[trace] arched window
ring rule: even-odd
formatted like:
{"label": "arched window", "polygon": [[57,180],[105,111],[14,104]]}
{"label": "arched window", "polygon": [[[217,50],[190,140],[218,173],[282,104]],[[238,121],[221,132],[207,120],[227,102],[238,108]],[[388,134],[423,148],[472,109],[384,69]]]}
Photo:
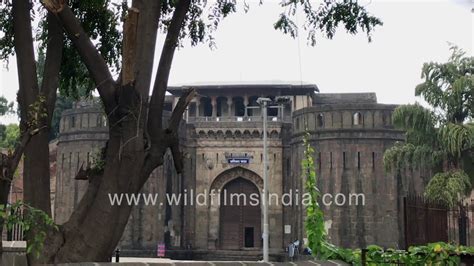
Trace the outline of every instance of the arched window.
{"label": "arched window", "polygon": [[242,117],[245,116],[245,106],[243,97],[235,97],[233,98],[234,108],[234,116],[238,117]]}
{"label": "arched window", "polygon": [[385,126],[387,125],[387,116],[384,111],[382,114],[382,125]]}
{"label": "arched window", "polygon": [[318,114],[317,117],[317,125],[320,129],[321,128],[324,126],[324,118],[323,114]]}
{"label": "arched window", "polygon": [[211,101],[211,99],[207,97],[202,97],[200,101],[200,105],[201,111],[199,112],[202,116],[207,117],[211,117],[213,112],[213,107]]}
{"label": "arched window", "polygon": [[361,113],[360,112],[356,112],[353,116],[353,125],[361,125],[363,122],[363,118]]}

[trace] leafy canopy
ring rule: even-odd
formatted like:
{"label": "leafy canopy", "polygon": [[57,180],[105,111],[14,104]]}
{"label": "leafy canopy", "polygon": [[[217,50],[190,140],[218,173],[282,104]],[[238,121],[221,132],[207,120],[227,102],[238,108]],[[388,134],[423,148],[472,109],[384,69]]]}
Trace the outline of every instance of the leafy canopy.
{"label": "leafy canopy", "polygon": [[16,124],[10,124],[8,125],[0,125],[0,148],[4,148],[6,149],[13,150],[18,143],[19,145],[20,130],[19,126]]}
{"label": "leafy canopy", "polygon": [[[370,42],[372,32],[376,26],[382,25],[381,21],[369,13],[364,6],[359,5],[357,1],[351,0],[325,0],[317,4],[309,0],[284,0],[279,3],[283,10],[273,26],[277,29],[293,37],[298,36],[298,30],[295,22],[298,11],[303,13],[305,18],[303,30],[307,32],[308,41],[310,45],[315,45],[319,33],[330,39],[334,36],[337,28],[342,25],[348,33],[355,34],[361,31],[365,32]],[[121,69],[122,39],[121,28],[129,7],[127,1],[111,0],[71,0],[67,2],[72,10],[115,75],[119,74]],[[214,47],[215,43],[213,35],[221,21],[226,17],[242,8],[246,12],[250,7],[249,3],[235,0],[193,0],[180,34],[180,41],[188,39],[193,46],[202,43],[207,43],[210,47]],[[65,38],[60,75],[60,92],[67,96],[78,97],[88,95],[95,87],[84,65],[69,39]],[[14,55],[13,42],[13,26],[10,18],[11,10],[11,1],[1,1],[0,6],[0,60],[8,60],[9,56]],[[39,49],[44,53],[47,40],[47,34],[46,11],[37,0],[32,2],[32,18],[39,21],[35,40],[38,44]],[[161,17],[159,26],[162,31],[166,33],[178,0],[161,0]]]}
{"label": "leafy canopy", "polygon": [[474,128],[473,119],[474,97],[474,78],[472,74],[474,69],[474,58],[467,56],[465,52],[455,46],[451,46],[452,55],[446,63],[424,63],[421,77],[425,80],[415,88],[415,96],[421,96],[432,108],[425,108],[418,104],[398,106],[392,115],[395,127],[406,131],[406,143],[398,143],[384,153],[384,164],[387,171],[394,170],[400,173],[401,169],[412,168],[423,168],[428,169],[435,174],[426,186],[425,195],[430,199],[442,202],[450,206],[455,205],[459,199],[470,192],[471,184],[474,179],[473,159],[474,147]]}

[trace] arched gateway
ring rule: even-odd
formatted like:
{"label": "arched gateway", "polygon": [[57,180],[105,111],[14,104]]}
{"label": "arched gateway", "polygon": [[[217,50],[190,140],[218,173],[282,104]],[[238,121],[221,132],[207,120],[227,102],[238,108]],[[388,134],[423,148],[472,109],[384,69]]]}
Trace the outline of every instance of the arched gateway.
{"label": "arched gateway", "polygon": [[211,185],[211,189],[220,192],[215,201],[220,203],[210,206],[210,229],[209,236],[213,243],[211,248],[224,249],[231,249],[235,250],[247,248],[258,248],[262,246],[261,234],[262,230],[261,225],[261,212],[260,195],[263,185],[262,179],[256,173],[241,167],[236,167],[225,171],[218,176]]}

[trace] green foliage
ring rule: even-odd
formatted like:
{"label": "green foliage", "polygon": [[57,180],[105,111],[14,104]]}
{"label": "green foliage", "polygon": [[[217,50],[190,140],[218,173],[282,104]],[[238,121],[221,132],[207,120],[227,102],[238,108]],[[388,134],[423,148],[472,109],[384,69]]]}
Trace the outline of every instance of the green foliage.
{"label": "green foliage", "polygon": [[4,4],[0,3],[0,61],[7,61],[10,55],[14,54],[13,28],[13,25],[11,17],[11,4]]}
{"label": "green foliage", "polygon": [[421,77],[424,79],[424,82],[418,85],[415,90],[415,94],[422,97],[431,105],[435,108],[439,108],[443,115],[443,122],[462,123],[467,119],[472,118],[473,114],[474,98],[474,78],[472,74],[474,71],[474,57],[466,56],[466,53],[458,47],[451,45],[452,54],[447,63],[436,63],[432,62],[424,64]]}
{"label": "green foliage", "polygon": [[298,10],[301,8],[305,16],[305,23],[304,28],[309,30],[307,37],[309,44],[314,46],[316,43],[318,32],[323,33],[327,38],[332,39],[335,34],[339,24],[343,24],[346,31],[351,34],[355,34],[360,30],[366,32],[369,41],[371,41],[371,33],[375,27],[382,24],[381,20],[369,14],[366,9],[355,1],[346,0],[342,1],[323,1],[318,7],[314,7],[312,1],[304,0],[285,0],[281,2],[281,6],[285,8],[285,12],[281,13],[279,18],[274,25],[275,29],[282,30],[285,34],[289,34],[293,37],[296,37],[298,33],[297,25],[293,20],[297,15]]}
{"label": "green foliage", "polygon": [[309,242],[309,247],[316,252],[320,252],[323,257],[326,250],[323,246],[326,240],[326,233],[324,225],[324,220],[323,213],[318,203],[320,196],[320,192],[317,186],[317,178],[315,169],[313,155],[314,157],[314,151],[309,142],[309,133],[306,133],[304,140],[304,148],[305,146],[304,158],[301,164],[303,174],[306,181],[305,184],[306,191],[310,194],[310,203],[306,207],[307,214],[305,224],[307,237]]}
{"label": "green foliage", "polygon": [[5,126],[5,130],[2,135],[1,131],[0,134],[0,148],[4,148],[6,149],[13,150],[18,143],[19,143],[20,131],[19,126],[16,124],[8,124],[10,125]]}
{"label": "green foliage", "polygon": [[0,116],[1,116],[5,115],[9,113],[13,113],[13,106],[14,106],[13,102],[11,102],[9,103],[7,99],[5,97],[1,96],[0,97]]}
{"label": "green foliage", "polygon": [[[329,38],[333,37],[337,28],[341,23],[348,33],[354,34],[360,31],[365,31],[370,41],[372,29],[382,23],[379,19],[370,15],[363,6],[359,5],[357,1],[341,0],[333,0],[323,1],[319,6],[313,6],[310,0],[286,0],[279,3],[285,10],[274,24],[274,28],[289,34],[293,37],[297,36],[297,25],[292,21],[298,9],[302,10],[305,16],[304,30],[308,31],[308,42],[314,46],[319,31]],[[122,47],[122,36],[120,27],[128,9],[126,2],[120,4],[116,1],[110,0],[70,0],[68,4],[114,73],[119,73]],[[194,0],[191,4],[188,14],[180,34],[180,43],[185,39],[189,39],[192,46],[202,42],[208,43],[211,47],[215,46],[213,35],[221,21],[229,15],[236,12],[239,5],[237,0],[218,0],[214,2],[203,0]],[[94,86],[84,65],[69,39],[65,38],[60,75],[60,92],[67,96],[79,97],[85,94],[89,95]],[[1,1],[0,6],[0,44],[0,59],[6,60],[14,53],[13,44],[13,27],[11,18],[11,1]],[[40,23],[36,29],[36,41],[40,50],[44,53],[47,42],[47,28],[46,11],[38,1],[32,1],[32,16],[39,18]],[[173,0],[161,0],[161,17],[159,26],[162,31],[166,32],[171,20],[177,1]],[[243,2],[244,11],[249,10],[249,5]]]}
{"label": "green foliage", "polygon": [[395,127],[405,130],[407,133],[407,142],[416,145],[427,145],[432,146],[436,144],[436,135],[435,126],[437,122],[436,115],[432,111],[427,109],[416,103],[412,105],[401,105],[395,109],[392,115],[392,120]]}
{"label": "green foliage", "polygon": [[457,246],[441,242],[433,243],[423,246],[414,246],[409,248],[408,251],[403,250],[387,249],[385,250],[377,245],[372,245],[367,248],[366,259],[367,265],[371,266],[382,265],[398,265],[402,263],[405,265],[450,265],[454,266],[460,264],[460,259],[459,255],[463,254],[465,255],[469,254],[474,255],[474,247]]}
{"label": "green foliage", "polygon": [[[360,30],[366,32],[369,40],[374,27],[383,24],[379,19],[370,15],[363,6],[359,5],[356,1],[339,1],[333,0],[325,1],[316,7],[314,7],[310,0],[286,0],[280,2],[280,6],[286,10],[280,16],[274,24],[274,28],[280,30],[286,34],[290,34],[293,38],[297,36],[298,32],[297,25],[293,20],[297,10],[301,9],[305,16],[305,23],[303,28],[308,32],[308,40],[311,45],[315,46],[318,32],[322,32],[329,38],[333,37],[339,24],[343,24],[347,32],[354,34]],[[238,11],[238,1],[234,0],[218,0],[211,4],[207,1],[203,0],[192,1],[190,9],[181,34],[181,41],[186,38],[190,40],[192,45],[196,45],[202,42],[208,43],[211,48],[215,45],[213,34],[222,20],[229,15]],[[160,21],[160,27],[164,32],[169,25],[176,2],[171,0],[162,0],[162,21]],[[242,5],[246,13],[250,7],[245,1]]]}
{"label": "green foliage", "polygon": [[451,207],[455,206],[464,195],[470,192],[471,186],[470,180],[467,174],[463,171],[450,171],[448,172],[435,174],[430,181],[425,191],[425,196],[430,199],[444,204]]}
{"label": "green foliage", "polygon": [[440,148],[444,150],[447,153],[457,158],[461,158],[461,153],[474,147],[473,137],[474,131],[474,124],[456,124],[449,122],[450,123],[444,124],[440,127],[438,137],[440,144]]}
{"label": "green foliage", "polygon": [[37,98],[33,103],[29,105],[28,112],[28,122],[27,120],[28,127],[34,129],[40,127],[42,124],[42,120],[46,118],[47,117],[46,100],[45,96],[40,94]]}
{"label": "green foliage", "polygon": [[54,224],[54,221],[44,212],[38,209],[32,207],[25,203],[19,201],[11,205],[0,206],[0,218],[3,219],[8,230],[11,230],[16,225],[20,225],[26,235],[31,234],[35,236],[28,242],[27,253],[31,253],[37,257],[39,257],[41,251],[48,231],[52,229],[54,230],[58,230],[58,226]]}
{"label": "green foliage", "polygon": [[395,145],[385,151],[383,158],[384,167],[386,171],[390,171],[402,169],[406,167],[419,168],[426,167],[433,168],[441,163],[444,155],[444,153],[440,151],[433,151],[432,146],[424,145],[416,146],[410,143],[405,143],[397,142]]}
{"label": "green foliage", "polygon": [[[120,26],[124,15],[126,14],[123,9],[127,6],[114,4],[112,0],[73,0],[67,1],[73,12],[83,25],[84,29],[109,65],[117,74],[120,69],[122,42],[122,36]],[[89,94],[95,87],[89,76],[87,69],[81,60],[71,41],[65,38],[65,44],[63,51],[60,74],[60,92],[65,95],[77,97],[82,96],[84,93]],[[11,1],[0,1],[0,60],[8,60],[9,56],[14,55],[13,28],[13,22],[11,18]],[[40,52],[44,55],[47,43],[47,26],[46,11],[42,6],[39,1],[32,1],[32,18],[37,18],[40,22],[34,30],[36,33],[35,43],[37,41]],[[41,68],[37,73],[41,75]]]}
{"label": "green foliage", "polygon": [[[94,44],[109,66],[114,72],[118,73],[120,69],[121,56],[122,50],[122,37],[120,25],[124,15],[123,9],[126,6],[114,4],[112,0],[73,0],[68,2],[71,9],[81,23],[85,31],[89,36]],[[63,95],[75,98],[83,96],[89,95],[95,86],[89,75],[88,71],[70,40],[65,38],[65,45],[63,50],[60,74],[59,90]],[[39,49],[45,53],[47,42],[47,33],[46,12],[42,6],[37,4],[36,8],[42,19],[38,29],[37,39],[40,43]]]}
{"label": "green foliage", "polygon": [[[398,250],[391,248],[385,250],[381,247],[376,245],[371,245],[366,248],[366,266],[393,266],[402,264],[405,265],[447,265],[451,266],[460,265],[460,255],[474,255],[474,247],[470,247],[453,245],[441,242],[437,242],[421,246],[413,246],[407,250]],[[362,253],[360,249],[350,250],[352,249],[344,249],[333,247],[333,255],[330,259],[335,259],[343,261],[352,265],[362,265]]]}
{"label": "green foliage", "polygon": [[311,146],[309,140],[310,135],[307,131],[303,140],[305,149],[304,154],[304,158],[301,163],[303,177],[305,180],[305,186],[306,192],[310,194],[310,201],[308,205],[306,205],[306,216],[305,227],[308,240],[308,245],[316,256],[322,259],[332,259],[343,260],[347,262],[355,261],[355,256],[352,250],[348,249],[339,248],[328,242],[326,238],[327,234],[324,224],[324,215],[318,202],[320,198],[320,192],[317,186],[317,177],[314,162],[314,150]]}
{"label": "green foliage", "polygon": [[[415,94],[422,97],[433,108],[427,109],[418,104],[410,105],[402,105],[396,108],[392,116],[395,127],[406,131],[406,144],[398,143],[387,150],[384,155],[384,165],[386,170],[399,172],[403,169],[418,167],[430,170],[435,174],[432,181],[428,183],[425,193],[429,199],[444,202],[451,206],[461,197],[468,194],[471,188],[469,177],[474,175],[471,165],[474,146],[474,127],[472,123],[474,100],[474,80],[472,74],[474,67],[474,58],[466,56],[465,52],[455,46],[451,46],[452,54],[447,63],[425,63],[422,70],[422,77],[425,81],[416,87]],[[446,173],[437,173],[444,169],[442,168],[444,162]],[[442,190],[442,186],[449,186],[449,189]]]}

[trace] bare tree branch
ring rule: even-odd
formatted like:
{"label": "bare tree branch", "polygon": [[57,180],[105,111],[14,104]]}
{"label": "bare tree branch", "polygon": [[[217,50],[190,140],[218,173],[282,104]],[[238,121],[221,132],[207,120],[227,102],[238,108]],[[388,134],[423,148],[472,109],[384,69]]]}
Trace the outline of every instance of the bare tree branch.
{"label": "bare tree branch", "polygon": [[121,74],[122,82],[121,80],[122,85],[126,85],[134,81],[135,77],[135,66],[136,54],[138,17],[139,13],[138,9],[134,8],[129,8],[127,16],[124,24],[123,41],[122,70]]}
{"label": "bare tree branch", "polygon": [[179,136],[178,131],[180,123],[182,120],[183,115],[188,105],[194,98],[196,94],[196,90],[191,88],[186,91],[180,98],[177,104],[172,113],[168,127],[166,133],[172,136],[169,147],[171,151],[175,168],[178,173],[182,173],[183,169],[182,153],[181,153],[179,145]]}
{"label": "bare tree branch", "polygon": [[82,59],[96,85],[102,100],[105,106],[106,112],[109,113],[116,107],[115,92],[115,83],[105,61],[91,41],[70,8],[66,4],[64,0],[43,0],[42,2],[48,11],[57,16],[69,38],[71,40]]}
{"label": "bare tree branch", "polygon": [[168,130],[176,132],[182,119],[184,113],[188,105],[194,98],[196,94],[196,90],[191,88],[184,92],[180,97],[176,106],[173,111],[169,122],[168,129]]}
{"label": "bare tree branch", "polygon": [[161,14],[161,1],[139,0],[134,0],[131,7],[139,11],[138,24],[136,36],[136,51],[135,56],[136,56],[134,69],[135,73],[135,82],[134,87],[144,99],[144,102],[148,102],[150,86],[152,76],[153,64],[155,56],[155,50],[158,26]]}
{"label": "bare tree branch", "polygon": [[183,25],[192,0],[180,0],[177,4],[170,25],[169,25],[167,34],[161,55],[156,75],[150,104],[150,108],[148,120],[148,129],[150,135],[156,134],[162,127],[162,112],[171,66],[175,50],[177,46],[181,29]]}

